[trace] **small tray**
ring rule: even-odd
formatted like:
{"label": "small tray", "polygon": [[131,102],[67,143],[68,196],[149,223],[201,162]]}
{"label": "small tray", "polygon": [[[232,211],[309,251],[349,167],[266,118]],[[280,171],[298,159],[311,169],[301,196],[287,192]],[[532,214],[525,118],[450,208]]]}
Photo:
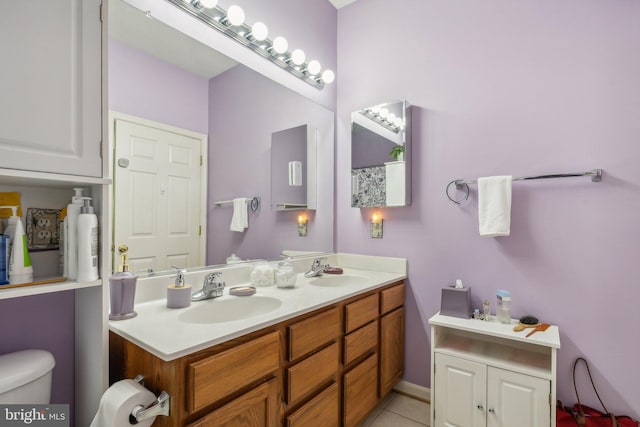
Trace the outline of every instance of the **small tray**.
{"label": "small tray", "polygon": [[238,287],[233,287],[229,288],[229,293],[230,295],[241,296],[250,296],[255,294],[256,292],[256,288],[252,286],[236,286]]}

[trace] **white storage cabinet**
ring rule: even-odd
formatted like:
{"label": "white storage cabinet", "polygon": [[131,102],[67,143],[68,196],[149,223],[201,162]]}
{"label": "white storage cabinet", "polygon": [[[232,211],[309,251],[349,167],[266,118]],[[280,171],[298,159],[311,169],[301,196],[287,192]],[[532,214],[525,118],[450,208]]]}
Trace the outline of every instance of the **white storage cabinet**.
{"label": "white storage cabinet", "polygon": [[529,338],[524,337],[528,332],[513,332],[514,320],[512,325],[501,324],[494,320],[487,322],[471,319],[463,319],[436,314],[429,321],[432,333],[431,376],[431,425],[435,427],[453,426],[460,427],[555,427],[556,375],[556,353],[560,345],[558,328],[554,325],[544,332],[537,332]]}

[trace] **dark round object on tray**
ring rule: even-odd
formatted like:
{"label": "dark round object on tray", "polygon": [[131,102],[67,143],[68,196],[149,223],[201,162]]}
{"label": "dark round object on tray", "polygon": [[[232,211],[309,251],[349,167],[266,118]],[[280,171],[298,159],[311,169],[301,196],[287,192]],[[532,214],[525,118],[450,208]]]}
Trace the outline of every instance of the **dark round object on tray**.
{"label": "dark round object on tray", "polygon": [[536,317],[530,316],[525,316],[520,319],[520,323],[527,325],[535,325],[539,323],[538,319]]}

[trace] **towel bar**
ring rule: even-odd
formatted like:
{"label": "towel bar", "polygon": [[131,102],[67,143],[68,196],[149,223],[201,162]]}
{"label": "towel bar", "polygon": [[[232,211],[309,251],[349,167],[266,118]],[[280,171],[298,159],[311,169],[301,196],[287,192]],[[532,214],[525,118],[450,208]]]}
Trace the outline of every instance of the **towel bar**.
{"label": "towel bar", "polygon": [[[256,196],[252,198],[246,198],[251,200],[250,201],[249,205],[252,212],[256,212],[259,208],[260,204],[260,198]],[[224,204],[232,204],[234,200],[220,200],[222,201],[217,201],[213,202],[214,205],[219,207],[220,206]]]}
{"label": "towel bar", "polygon": [[[476,184],[478,179],[471,179],[467,180],[463,179],[457,179],[450,182],[447,186],[445,190],[448,199],[452,202],[459,205],[468,199],[469,193],[469,184]],[[592,182],[600,182],[602,179],[602,169],[594,169],[586,172],[582,172],[559,174],[555,174],[532,176],[513,177],[512,181],[559,178],[560,178],[591,176]],[[449,191],[451,185],[455,185],[457,190],[464,189],[465,191],[465,195],[460,201],[456,200],[450,196]]]}

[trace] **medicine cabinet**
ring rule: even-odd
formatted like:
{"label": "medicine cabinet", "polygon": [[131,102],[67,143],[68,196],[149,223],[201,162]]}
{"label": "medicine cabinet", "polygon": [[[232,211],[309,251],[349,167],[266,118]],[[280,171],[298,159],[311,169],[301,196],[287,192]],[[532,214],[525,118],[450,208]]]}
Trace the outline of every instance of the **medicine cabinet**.
{"label": "medicine cabinet", "polygon": [[351,159],[352,207],[380,207],[405,206],[411,204],[411,162],[410,107],[406,100],[377,104],[351,113]]}
{"label": "medicine cabinet", "polygon": [[314,127],[307,125],[303,125],[272,133],[271,148],[271,202],[273,210],[298,210],[303,209],[316,210],[316,181],[317,131]]}

